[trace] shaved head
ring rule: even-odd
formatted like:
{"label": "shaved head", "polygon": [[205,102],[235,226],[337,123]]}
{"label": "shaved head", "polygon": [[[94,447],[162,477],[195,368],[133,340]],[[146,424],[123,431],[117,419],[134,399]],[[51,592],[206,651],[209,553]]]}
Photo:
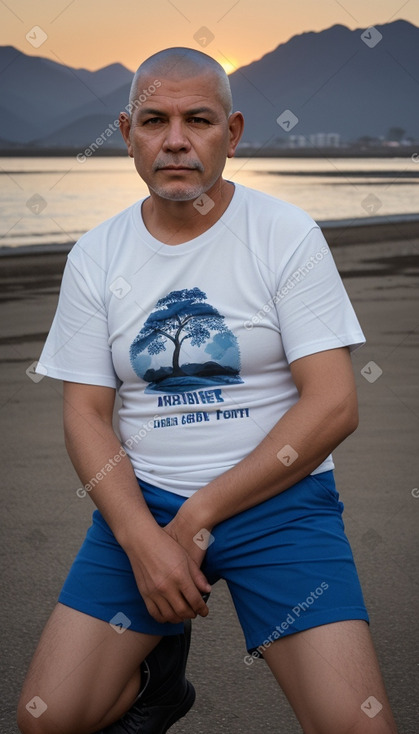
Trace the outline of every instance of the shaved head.
{"label": "shaved head", "polygon": [[129,101],[129,109],[134,110],[138,103],[138,98],[141,93],[140,87],[149,80],[152,75],[156,78],[180,80],[197,76],[207,73],[211,74],[216,78],[218,98],[228,118],[232,112],[232,96],[228,77],[222,66],[211,57],[204,53],[193,49],[181,47],[175,47],[160,51],[144,61],[136,71],[131,87]]}

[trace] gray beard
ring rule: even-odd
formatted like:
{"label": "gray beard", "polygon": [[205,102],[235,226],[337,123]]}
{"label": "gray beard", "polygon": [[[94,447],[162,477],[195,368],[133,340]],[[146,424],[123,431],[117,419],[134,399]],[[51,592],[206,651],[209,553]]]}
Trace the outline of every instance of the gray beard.
{"label": "gray beard", "polygon": [[150,189],[160,197],[164,199],[175,201],[188,201],[195,200],[204,193],[202,186],[197,184],[195,185],[190,184],[189,186],[185,187],[185,185],[181,186],[177,190],[175,185],[170,190],[166,190],[170,187],[162,186],[150,186]]}

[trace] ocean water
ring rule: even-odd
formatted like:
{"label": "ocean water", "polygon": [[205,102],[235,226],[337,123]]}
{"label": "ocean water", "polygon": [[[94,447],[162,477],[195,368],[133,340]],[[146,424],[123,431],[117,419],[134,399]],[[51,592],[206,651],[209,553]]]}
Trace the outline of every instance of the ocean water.
{"label": "ocean water", "polygon": [[[82,164],[75,157],[0,158],[0,190],[1,208],[0,231],[0,249],[35,245],[70,244],[77,240],[84,232],[148,194],[147,188],[136,172],[132,160],[127,157],[103,158],[89,158]],[[265,192],[301,207],[318,221],[349,219],[415,213],[419,211],[419,160],[400,157],[388,159],[329,159],[239,158],[228,160],[224,175],[230,180]]]}

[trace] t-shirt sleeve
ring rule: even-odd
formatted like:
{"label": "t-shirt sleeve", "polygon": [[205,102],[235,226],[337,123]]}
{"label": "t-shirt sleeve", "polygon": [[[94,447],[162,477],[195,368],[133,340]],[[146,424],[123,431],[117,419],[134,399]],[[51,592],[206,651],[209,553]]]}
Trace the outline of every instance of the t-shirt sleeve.
{"label": "t-shirt sleeve", "polygon": [[109,338],[106,308],[100,293],[100,285],[95,284],[89,276],[85,277],[72,261],[68,258],[63,276],[58,304],[54,319],[39,361],[38,371],[51,377],[68,381],[117,388],[119,383],[113,366],[111,349],[109,345]]}
{"label": "t-shirt sleeve", "polygon": [[276,305],[284,348],[288,363],[307,355],[325,350],[347,346],[351,351],[365,343],[365,338],[339,274],[329,248],[320,229],[313,227],[292,255],[283,269],[276,295]]}

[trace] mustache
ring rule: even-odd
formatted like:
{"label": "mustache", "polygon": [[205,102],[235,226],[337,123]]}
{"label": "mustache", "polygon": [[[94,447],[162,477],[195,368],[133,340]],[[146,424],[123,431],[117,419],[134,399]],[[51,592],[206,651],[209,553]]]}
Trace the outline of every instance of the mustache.
{"label": "mustache", "polygon": [[159,158],[154,162],[152,169],[154,173],[155,172],[163,168],[170,166],[174,166],[188,168],[197,170],[204,173],[204,167],[200,161],[196,159],[193,159],[188,161],[173,159],[167,160]]}

